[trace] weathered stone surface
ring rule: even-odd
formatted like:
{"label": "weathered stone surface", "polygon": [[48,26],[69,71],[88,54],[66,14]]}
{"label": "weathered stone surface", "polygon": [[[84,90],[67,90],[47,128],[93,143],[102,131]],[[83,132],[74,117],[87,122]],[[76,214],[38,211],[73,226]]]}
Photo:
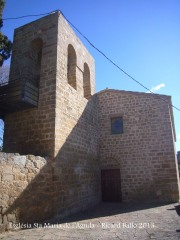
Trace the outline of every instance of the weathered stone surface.
{"label": "weathered stone surface", "polygon": [[28,180],[32,180],[35,176],[35,174],[33,173],[28,173],[27,176]]}
{"label": "weathered stone surface", "polygon": [[3,169],[3,173],[6,174],[12,174],[12,166],[7,166]]}
{"label": "weathered stone surface", "polygon": [[15,174],[14,177],[15,180],[22,180],[23,181],[27,179],[27,178],[26,174],[20,173],[19,174]]}
{"label": "weathered stone surface", "polygon": [[3,174],[2,177],[2,181],[13,181],[14,177],[13,174]]}
{"label": "weathered stone surface", "polygon": [[0,224],[0,233],[4,232],[6,229],[5,225],[4,224]]}
{"label": "weathered stone surface", "polygon": [[25,166],[26,162],[26,156],[15,156],[13,157],[14,161],[15,164]]}
{"label": "weathered stone surface", "polygon": [[8,222],[16,222],[16,218],[15,214],[8,214],[7,216]]}
{"label": "weathered stone surface", "polygon": [[[2,176],[0,183],[0,217],[1,231],[6,229],[9,223],[15,223],[23,221],[35,221],[38,219],[38,215],[42,217],[43,213],[46,217],[51,215],[53,211],[49,207],[51,200],[50,191],[46,191],[47,185],[52,190],[51,182],[50,184],[51,174],[50,167],[46,170],[44,169],[45,174],[46,178],[41,178],[41,183],[40,184],[38,174],[42,175],[43,168],[47,168],[45,164],[47,161],[43,158],[32,156],[33,161],[35,161],[41,166],[41,170],[36,168],[34,164],[28,164],[32,163],[28,156],[26,161],[26,156],[24,156],[2,153],[0,157],[3,155],[3,159],[0,163],[2,170],[0,173]],[[43,200],[44,192],[46,192],[46,202]],[[33,172],[29,173],[28,168]],[[38,198],[42,201],[37,201]],[[45,211],[47,208],[48,205],[48,210]],[[8,160],[11,159],[11,161]]]}

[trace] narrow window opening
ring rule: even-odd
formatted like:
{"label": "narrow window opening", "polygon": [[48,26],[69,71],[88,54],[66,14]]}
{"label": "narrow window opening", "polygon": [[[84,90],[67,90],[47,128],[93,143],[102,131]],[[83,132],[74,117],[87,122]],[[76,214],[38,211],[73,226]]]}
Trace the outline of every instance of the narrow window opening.
{"label": "narrow window opening", "polygon": [[76,67],[77,63],[76,65],[77,60],[76,53],[72,45],[69,45],[68,48],[68,54],[67,69],[67,74],[68,84],[70,84],[75,90],[76,88]]}
{"label": "narrow window opening", "polygon": [[91,92],[90,77],[90,71],[88,66],[87,63],[84,63],[84,67],[83,78],[83,82],[84,96],[87,100],[88,99],[91,97]]}

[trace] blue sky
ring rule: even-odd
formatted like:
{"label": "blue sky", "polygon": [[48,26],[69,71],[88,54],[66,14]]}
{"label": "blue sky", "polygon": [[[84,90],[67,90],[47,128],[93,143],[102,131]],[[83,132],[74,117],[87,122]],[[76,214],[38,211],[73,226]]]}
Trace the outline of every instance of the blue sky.
{"label": "blue sky", "polygon": [[[113,0],[109,1],[105,0],[78,0],[74,1],[67,0],[63,1],[57,0],[7,0],[3,15],[4,18],[21,16],[31,14],[36,14],[50,12],[59,8],[64,14],[90,41],[110,58],[136,79],[156,93],[170,95],[172,96],[172,100],[174,105],[180,108],[180,13],[180,0]],[[81,38],[83,42],[95,59],[96,67],[96,90],[99,91],[107,87],[109,88],[134,91],[147,92],[145,90],[119,71],[89,45],[85,40]],[[39,17],[30,17],[17,20],[4,21],[3,33],[7,35],[12,41],[14,29],[38,18]],[[177,136],[177,150],[180,150],[180,112],[174,109],[175,124]]]}

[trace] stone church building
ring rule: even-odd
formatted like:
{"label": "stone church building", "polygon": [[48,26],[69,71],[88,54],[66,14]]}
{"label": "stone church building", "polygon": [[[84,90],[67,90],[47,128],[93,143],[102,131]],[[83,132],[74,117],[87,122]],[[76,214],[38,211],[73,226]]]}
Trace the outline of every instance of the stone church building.
{"label": "stone church building", "polygon": [[[25,204],[30,210],[29,201],[35,198],[32,212],[38,212],[37,220],[58,214],[63,216],[86,209],[102,201],[113,202],[179,202],[179,181],[177,167],[177,162],[174,143],[176,138],[170,96],[108,89],[95,93],[95,77],[94,60],[88,51],[68,24],[60,12],[56,12],[47,16],[15,29],[9,84],[0,87],[0,116],[5,120],[4,145],[4,153],[17,153],[30,156],[35,155],[47,158],[47,164],[23,192],[21,196],[27,195]],[[29,213],[29,219],[33,219],[33,214]],[[43,172],[43,184],[39,185],[42,179]],[[37,182],[32,188],[33,181]],[[18,198],[14,206],[18,205]]]}

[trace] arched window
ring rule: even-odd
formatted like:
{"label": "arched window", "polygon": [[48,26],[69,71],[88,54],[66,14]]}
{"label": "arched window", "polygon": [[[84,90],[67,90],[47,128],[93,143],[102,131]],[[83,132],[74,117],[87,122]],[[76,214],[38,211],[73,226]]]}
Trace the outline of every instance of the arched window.
{"label": "arched window", "polygon": [[76,62],[77,60],[76,53],[72,45],[69,44],[68,47],[68,52],[67,67],[67,76],[68,82],[75,90],[76,88]]}
{"label": "arched window", "polygon": [[31,81],[37,85],[39,85],[40,76],[41,68],[42,51],[43,44],[42,39],[38,38],[37,38],[33,40],[31,44],[31,67],[32,75],[32,79]]}
{"label": "arched window", "polygon": [[88,99],[91,97],[91,93],[90,78],[90,71],[88,66],[87,63],[84,63],[84,67],[83,78],[83,82],[84,96],[87,100]]}

